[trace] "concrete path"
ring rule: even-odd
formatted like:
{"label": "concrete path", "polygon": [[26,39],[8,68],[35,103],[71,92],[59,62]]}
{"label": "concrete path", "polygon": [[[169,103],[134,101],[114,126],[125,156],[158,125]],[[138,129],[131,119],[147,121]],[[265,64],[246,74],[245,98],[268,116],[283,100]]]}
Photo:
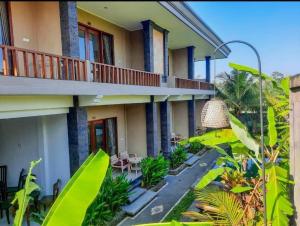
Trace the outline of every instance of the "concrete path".
{"label": "concrete path", "polygon": [[155,222],[159,222],[168,214],[172,207],[174,207],[180,198],[188,191],[195,181],[199,179],[202,176],[213,166],[217,156],[218,156],[217,152],[213,151],[214,152],[208,152],[201,156],[199,161],[196,162],[193,166],[185,168],[180,174],[176,176],[168,175],[166,178],[167,184],[158,192],[158,196],[143,209],[134,217],[127,217],[117,225],[119,226],[129,226],[138,224]]}

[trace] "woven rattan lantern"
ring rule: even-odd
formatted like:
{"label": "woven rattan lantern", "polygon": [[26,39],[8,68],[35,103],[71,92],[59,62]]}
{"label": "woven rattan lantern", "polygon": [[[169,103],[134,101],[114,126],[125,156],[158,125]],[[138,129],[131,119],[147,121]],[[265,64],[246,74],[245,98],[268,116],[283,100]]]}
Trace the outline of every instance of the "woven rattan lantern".
{"label": "woven rattan lantern", "polygon": [[229,126],[229,120],[227,112],[228,112],[226,104],[221,100],[220,100],[213,98],[213,99],[207,102],[204,106],[201,115],[201,122],[203,127],[212,128],[224,128]]}
{"label": "woven rattan lantern", "polygon": [[229,127],[229,123],[228,110],[226,104],[222,100],[215,98],[216,86],[216,61],[215,54],[218,49],[221,48],[222,45],[215,49],[213,56],[214,66],[214,82],[213,80],[214,88],[214,94],[212,99],[207,102],[206,103],[203,108],[201,114],[201,123],[202,127],[211,128],[222,128]]}

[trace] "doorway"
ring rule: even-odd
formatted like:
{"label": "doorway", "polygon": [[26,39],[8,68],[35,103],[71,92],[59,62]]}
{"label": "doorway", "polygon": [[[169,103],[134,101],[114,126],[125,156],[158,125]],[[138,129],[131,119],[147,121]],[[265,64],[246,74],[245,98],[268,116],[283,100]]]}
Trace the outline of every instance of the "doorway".
{"label": "doorway", "polygon": [[103,149],[109,156],[116,155],[118,154],[117,139],[117,118],[106,118],[108,119],[104,119],[89,121],[89,146],[90,152],[94,152],[98,150],[99,150],[99,148]]}

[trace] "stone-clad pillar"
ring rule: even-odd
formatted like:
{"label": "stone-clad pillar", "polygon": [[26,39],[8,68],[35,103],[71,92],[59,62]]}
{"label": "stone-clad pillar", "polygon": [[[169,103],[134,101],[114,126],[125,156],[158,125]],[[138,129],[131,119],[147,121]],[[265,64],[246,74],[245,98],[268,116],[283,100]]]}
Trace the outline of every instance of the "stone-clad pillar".
{"label": "stone-clad pillar", "polygon": [[192,99],[193,100],[188,100],[188,123],[189,133],[189,137],[191,137],[195,136],[196,126],[196,116],[195,118],[196,110],[194,95]]}
{"label": "stone-clad pillar", "polygon": [[165,30],[163,32],[163,41],[164,57],[164,82],[167,82],[167,78],[169,75],[169,61],[168,44],[168,35],[169,31]]}
{"label": "stone-clad pillar", "polygon": [[144,67],[145,71],[152,72],[154,71],[154,63],[153,44],[153,22],[150,20],[145,20],[147,21],[142,21],[144,38]]}
{"label": "stone-clad pillar", "polygon": [[77,11],[76,2],[74,1],[61,1],[63,2],[59,2],[60,14],[61,35],[62,45],[62,54],[66,56],[75,57],[79,57],[79,47],[78,28],[78,24]]}
{"label": "stone-clad pillar", "polygon": [[85,108],[78,106],[78,97],[74,96],[73,100],[75,105],[69,109],[69,113],[67,114],[68,132],[69,148],[70,168],[70,172],[72,176],[75,172],[85,160],[89,154],[88,145],[88,128],[87,113]]}
{"label": "stone-clad pillar", "polygon": [[187,52],[188,68],[188,79],[194,79],[194,51],[195,47],[194,46],[190,46],[188,47],[187,48]]}
{"label": "stone-clad pillar", "polygon": [[[193,95],[192,100],[188,100],[188,117],[189,137],[191,137],[195,135],[196,126],[195,107],[195,100]],[[188,78],[190,79],[194,79],[194,51],[195,47],[193,46],[189,46],[188,48],[187,46],[188,56]]]}
{"label": "stone-clad pillar", "polygon": [[210,61],[211,57],[210,56],[206,56],[205,58],[206,66],[206,82],[210,83],[211,74],[210,65]]}
{"label": "stone-clad pillar", "polygon": [[158,139],[157,112],[157,104],[158,103],[154,102],[154,96],[151,96],[151,100],[150,103],[146,103],[146,126],[147,146],[147,155],[150,156],[157,156],[158,152]]}
{"label": "stone-clad pillar", "polygon": [[166,101],[160,103],[160,111],[161,129],[161,149],[164,156],[168,158],[170,154],[171,148],[171,130],[170,126],[171,122],[171,104],[170,102],[166,100]]}
{"label": "stone-clad pillar", "polygon": [[[89,152],[88,147],[88,128],[87,113],[85,108],[79,107],[78,100],[78,96],[73,96],[73,103],[74,107],[71,107],[67,115],[68,131],[69,147],[70,169],[71,175],[73,175],[87,157]],[[62,45],[62,54],[66,56],[75,57],[79,57],[78,25],[77,14],[77,9],[75,1],[68,1],[66,2],[59,2],[60,14],[61,35]]]}

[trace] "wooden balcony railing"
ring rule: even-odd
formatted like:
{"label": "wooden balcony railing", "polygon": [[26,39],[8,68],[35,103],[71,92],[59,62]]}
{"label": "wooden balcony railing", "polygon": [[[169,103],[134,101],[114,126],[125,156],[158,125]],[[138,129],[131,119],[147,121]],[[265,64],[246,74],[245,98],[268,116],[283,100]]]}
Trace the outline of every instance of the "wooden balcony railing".
{"label": "wooden balcony railing", "polygon": [[0,45],[1,52],[0,53],[0,63],[1,73],[5,76],[12,75],[18,77],[28,77],[48,79],[74,80],[79,81],[87,81],[86,66],[86,61],[75,58],[50,54],[42,52],[25,49],[9,46],[4,45]]}
{"label": "wooden balcony railing", "polygon": [[77,58],[55,55],[42,52],[4,45],[0,45],[0,74],[6,76],[10,75],[18,77],[27,77],[49,79],[84,81],[90,81],[102,83],[107,83],[146,86],[160,86],[160,76],[159,74],[136,70],[132,69],[122,68],[110,65],[99,63],[89,63],[89,61],[81,60]]}
{"label": "wooden balcony railing", "polygon": [[175,88],[179,88],[194,89],[210,90],[213,89],[213,84],[207,83],[208,82],[203,82],[196,80],[189,79],[177,78],[176,76],[175,81]]}
{"label": "wooden balcony railing", "polygon": [[91,64],[92,68],[93,81],[103,83],[125,84],[129,85],[150,86],[154,86],[159,87],[160,85],[160,75],[155,73],[153,73],[137,70],[117,67],[115,66],[99,63],[92,62]]}

